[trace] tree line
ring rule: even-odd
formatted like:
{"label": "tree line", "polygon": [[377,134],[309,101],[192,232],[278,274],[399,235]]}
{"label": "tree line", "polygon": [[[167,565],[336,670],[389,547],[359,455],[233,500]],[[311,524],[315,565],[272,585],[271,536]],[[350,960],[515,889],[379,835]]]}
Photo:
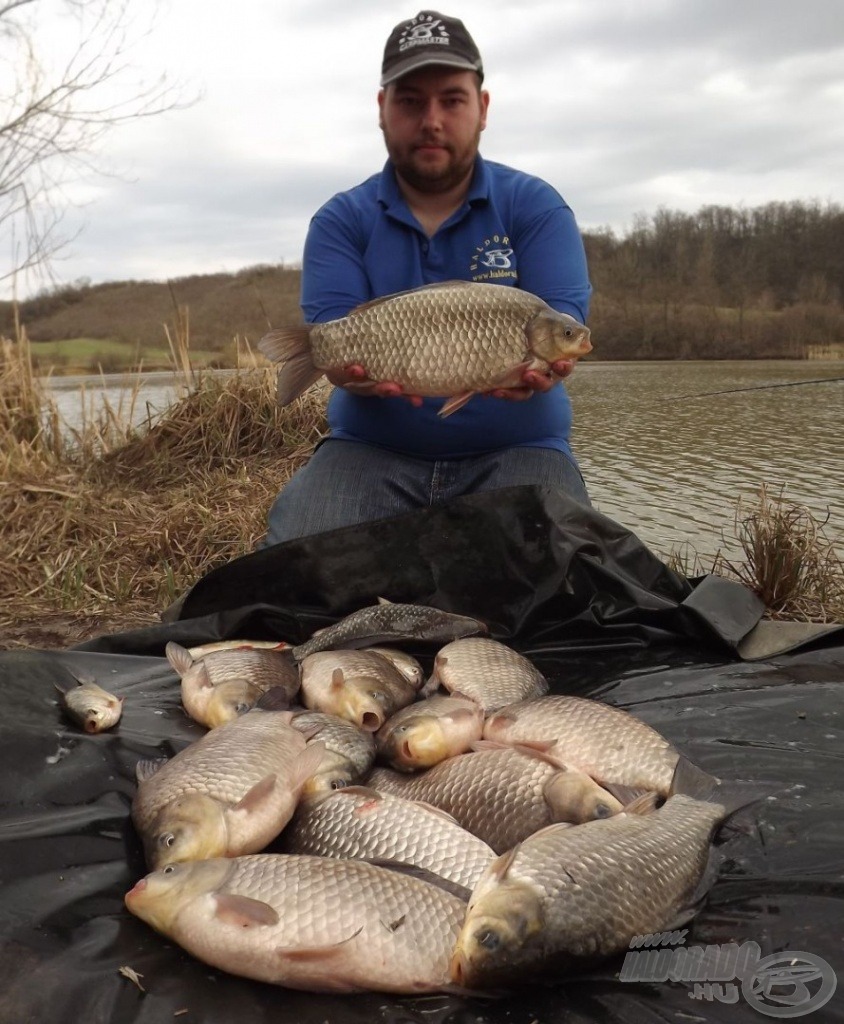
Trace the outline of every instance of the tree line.
{"label": "tree line", "polygon": [[604,358],[803,358],[815,349],[844,344],[844,210],[838,203],[800,200],[770,203],[749,209],[710,205],[691,213],[660,208],[653,216],[638,215],[631,230],[619,238],[610,230],[585,233],[585,242],[595,294],[590,322]]}

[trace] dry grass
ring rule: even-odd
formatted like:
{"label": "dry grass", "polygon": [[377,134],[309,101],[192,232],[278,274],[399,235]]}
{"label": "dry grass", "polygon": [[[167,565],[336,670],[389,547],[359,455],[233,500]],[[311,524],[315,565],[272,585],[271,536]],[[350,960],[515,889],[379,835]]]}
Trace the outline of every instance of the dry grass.
{"label": "dry grass", "polygon": [[768,616],[772,618],[824,623],[844,621],[844,566],[835,542],[825,532],[826,522],[821,522],[807,507],[786,500],[782,490],[774,496],[766,485],[761,485],[755,507],[747,509],[738,504],[735,519],[735,533],[744,555],[744,562],[735,562],[721,557],[715,570],[735,578],[756,592],[765,604]]}
{"label": "dry grass", "polygon": [[[174,328],[174,362],[184,375],[183,393],[166,413],[133,428],[131,412],[137,393],[119,410],[106,406],[84,419],[82,427],[69,432],[33,372],[25,336],[0,341],[0,514],[3,524],[0,551],[0,646],[64,646],[94,636],[157,621],[159,612],[207,572],[253,549],[264,532],[266,512],[279,488],[308,457],[325,430],[326,388],[315,388],[284,410],[275,400],[275,370],[255,368],[250,352],[243,355],[250,368],[219,374],[194,374],[187,356],[186,325]],[[733,563],[720,558],[706,571],[691,550],[676,555],[674,569],[689,577],[712,571],[738,579],[761,595],[772,617],[816,621],[844,621],[844,568],[823,528],[806,509],[772,496],[763,486],[757,508],[737,510],[735,527],[746,561]]]}
{"label": "dry grass", "polygon": [[284,410],[275,401],[275,372],[271,369],[235,371],[225,375],[204,374],[185,384],[184,394],[166,413],[136,429],[107,407],[78,431],[55,431],[58,413],[25,370],[26,352],[21,346],[4,343],[0,393],[0,515],[4,524],[0,552],[0,626],[14,637],[17,624],[66,620],[68,615],[91,621],[91,630],[103,632],[158,620],[157,613],[211,569],[253,549],[264,532],[267,508],[284,482],[306,460],[325,429],[325,389],[315,388]]}

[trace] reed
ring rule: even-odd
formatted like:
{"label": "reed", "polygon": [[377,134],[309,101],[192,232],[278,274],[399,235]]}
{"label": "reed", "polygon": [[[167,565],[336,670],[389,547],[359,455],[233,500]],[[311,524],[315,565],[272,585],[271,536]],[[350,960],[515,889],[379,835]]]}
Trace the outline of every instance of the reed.
{"label": "reed", "polygon": [[[174,365],[182,375],[181,393],[169,409],[134,426],[137,390],[122,404],[86,413],[81,428],[68,432],[33,370],[24,335],[0,342],[0,517],[0,646],[30,646],[68,642],[158,621],[159,612],[210,570],[254,549],[264,532],[266,512],[279,489],[306,460],[326,430],[325,405],[329,388],[316,386],[284,410],[276,405],[274,369],[260,366],[246,343],[238,344],[238,368],[224,373],[197,372],[190,366],[187,316],[171,330]],[[757,508],[738,507],[735,526],[745,560],[729,561],[719,555],[708,570],[690,548],[676,554],[672,567],[690,578],[711,571],[739,580],[762,596],[771,617],[844,622],[844,567],[823,527],[809,512],[762,487]],[[55,639],[49,623],[59,623]]]}

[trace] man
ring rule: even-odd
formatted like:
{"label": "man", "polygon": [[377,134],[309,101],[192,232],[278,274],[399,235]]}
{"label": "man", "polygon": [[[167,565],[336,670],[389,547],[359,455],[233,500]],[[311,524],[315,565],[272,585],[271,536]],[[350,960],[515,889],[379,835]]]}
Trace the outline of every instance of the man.
{"label": "man", "polygon": [[[480,53],[461,20],[427,10],[393,28],[385,47],[377,107],[389,159],[382,171],[356,187],[332,197],[312,218],[303,253],[302,306],[307,323],[340,319],[363,302],[430,283],[456,279],[523,288],[583,322],[586,318],[590,288],[583,245],[571,210],[552,187],[537,178],[483,159],[477,152],[489,105]],[[568,442],[572,410],[561,380],[569,368],[556,377],[527,372],[520,388],[476,397],[447,419],[436,416],[443,400],[401,394],[398,384],[386,382],[367,397],[336,388],[328,405],[330,436],[283,489],[270,510],[265,545],[427,507],[464,494],[521,484],[556,486],[588,505],[587,492]],[[338,385],[356,380],[363,368],[352,366],[331,378]]]}

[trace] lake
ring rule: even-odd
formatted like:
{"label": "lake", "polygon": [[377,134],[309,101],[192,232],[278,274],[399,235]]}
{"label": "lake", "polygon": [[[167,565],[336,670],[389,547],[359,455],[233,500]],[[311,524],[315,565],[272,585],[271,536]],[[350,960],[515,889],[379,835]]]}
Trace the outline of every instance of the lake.
{"label": "lake", "polygon": [[[567,383],[574,410],[573,444],[595,507],[632,531],[661,557],[688,546],[702,558],[706,570],[718,548],[733,558],[740,553],[734,534],[736,503],[754,502],[761,484],[768,484],[769,493],[806,506],[818,517],[830,516],[826,533],[841,540],[844,530],[844,382],[827,378],[844,377],[844,362],[798,361],[636,362],[585,362],[581,363]],[[66,422],[79,425],[83,401],[90,412],[105,395],[113,408],[124,407],[136,378],[52,378],[50,392]],[[132,417],[140,424],[148,413],[164,410],[178,394],[178,381],[171,373],[145,374]],[[701,397],[704,393],[762,387],[766,389]],[[825,378],[825,383],[782,386]]]}

